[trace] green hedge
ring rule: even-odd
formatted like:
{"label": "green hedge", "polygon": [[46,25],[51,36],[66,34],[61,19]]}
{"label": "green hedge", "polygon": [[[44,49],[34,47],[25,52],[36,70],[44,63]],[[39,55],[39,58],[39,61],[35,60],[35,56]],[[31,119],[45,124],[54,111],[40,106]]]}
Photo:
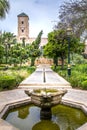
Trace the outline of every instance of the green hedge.
{"label": "green hedge", "polygon": [[17,88],[21,81],[25,79],[27,77],[33,72],[35,71],[35,67],[19,67],[21,68],[17,67],[19,68],[9,68],[8,70],[4,71],[2,67],[2,70],[0,72],[0,91],[5,90],[7,90]]}
{"label": "green hedge", "polygon": [[6,90],[12,89],[18,87],[19,84],[24,78],[18,75],[19,76],[15,75],[17,76],[13,75],[15,76],[9,75],[3,75],[5,76],[1,76],[0,79],[0,90],[8,89]]}
{"label": "green hedge", "polygon": [[6,76],[1,76],[0,79],[0,87],[1,91],[3,89],[11,89],[16,86],[16,78],[12,76],[10,76],[4,75]]}

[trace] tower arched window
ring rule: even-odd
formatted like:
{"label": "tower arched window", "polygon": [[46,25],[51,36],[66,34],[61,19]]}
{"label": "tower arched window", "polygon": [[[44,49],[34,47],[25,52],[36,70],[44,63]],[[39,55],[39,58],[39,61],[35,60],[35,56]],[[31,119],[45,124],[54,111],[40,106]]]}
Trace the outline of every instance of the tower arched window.
{"label": "tower arched window", "polygon": [[23,34],[24,30],[24,29],[21,30]]}
{"label": "tower arched window", "polygon": [[23,24],[24,24],[24,21],[20,22]]}

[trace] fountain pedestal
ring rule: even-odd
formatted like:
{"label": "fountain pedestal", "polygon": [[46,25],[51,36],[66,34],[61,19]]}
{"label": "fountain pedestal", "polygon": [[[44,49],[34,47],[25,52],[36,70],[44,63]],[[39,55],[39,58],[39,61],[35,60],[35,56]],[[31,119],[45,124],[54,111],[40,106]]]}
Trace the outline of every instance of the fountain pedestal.
{"label": "fountain pedestal", "polygon": [[48,108],[41,108],[40,115],[40,119],[45,119],[43,120],[51,119],[52,115],[52,112],[50,107]]}
{"label": "fountain pedestal", "polygon": [[52,115],[51,109],[52,105],[51,101],[52,103],[52,97],[51,96],[43,95],[41,98],[41,103],[40,108],[41,106],[40,117],[42,119],[51,119]]}

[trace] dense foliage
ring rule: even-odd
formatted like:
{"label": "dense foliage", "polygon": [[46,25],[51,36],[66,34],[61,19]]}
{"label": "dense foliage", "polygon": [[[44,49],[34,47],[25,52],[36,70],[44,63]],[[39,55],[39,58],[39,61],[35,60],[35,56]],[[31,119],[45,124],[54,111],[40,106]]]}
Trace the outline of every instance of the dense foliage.
{"label": "dense foliage", "polygon": [[64,59],[67,58],[68,54],[68,44],[70,44],[70,53],[74,54],[73,53],[75,52],[80,53],[82,53],[83,47],[84,47],[83,44],[80,43],[79,39],[78,39],[73,35],[69,36],[68,38],[67,33],[65,30],[56,30],[48,34],[48,42],[44,47],[44,55],[49,57],[52,58],[53,58],[54,62],[54,63],[57,67],[58,58],[60,58],[62,63],[62,69],[64,65]]}
{"label": "dense foliage", "polygon": [[39,47],[40,45],[42,33],[42,30],[38,35],[35,41],[32,42],[32,44],[27,44],[27,46],[25,42],[23,39],[23,43],[17,43],[16,38],[14,34],[9,32],[5,32],[0,35],[0,64],[7,64],[16,66],[16,65],[20,64],[21,67],[22,63],[24,63],[30,60],[31,58],[31,66],[34,66],[34,62],[37,56],[38,58],[41,54],[41,51]]}

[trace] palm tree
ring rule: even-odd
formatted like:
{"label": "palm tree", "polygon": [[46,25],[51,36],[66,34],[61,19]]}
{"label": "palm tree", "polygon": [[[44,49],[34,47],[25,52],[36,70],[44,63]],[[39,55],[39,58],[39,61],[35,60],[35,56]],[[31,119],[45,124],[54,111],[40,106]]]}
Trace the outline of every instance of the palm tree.
{"label": "palm tree", "polygon": [[2,38],[1,40],[0,38],[2,45],[4,45],[5,50],[6,62],[7,64],[8,59],[8,55],[9,57],[8,52],[10,52],[11,46],[12,44],[13,46],[16,42],[16,38],[14,34],[9,32],[4,32],[2,35],[1,39]]}
{"label": "palm tree", "polygon": [[9,49],[10,49],[11,45],[16,43],[16,38],[14,34],[10,32],[5,32],[2,34],[3,40],[4,43],[2,44],[7,44]]}
{"label": "palm tree", "polygon": [[7,14],[10,8],[10,5],[8,0],[0,0],[0,19],[7,17],[6,16],[6,12]]}

